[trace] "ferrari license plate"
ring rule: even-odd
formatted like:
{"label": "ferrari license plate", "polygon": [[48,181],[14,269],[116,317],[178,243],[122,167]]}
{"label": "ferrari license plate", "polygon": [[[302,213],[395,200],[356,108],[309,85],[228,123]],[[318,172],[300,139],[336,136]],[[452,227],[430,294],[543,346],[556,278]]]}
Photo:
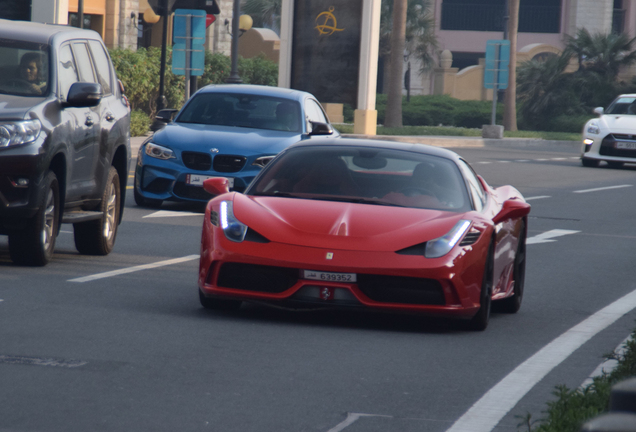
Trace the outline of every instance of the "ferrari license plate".
{"label": "ferrari license plate", "polygon": [[636,142],[617,142],[616,144],[616,148],[619,149],[625,149],[632,150],[636,150]]}
{"label": "ferrari license plate", "polygon": [[307,270],[303,270],[303,278],[305,279],[325,281],[338,282],[355,282],[357,281],[355,273],[346,273],[324,272]]}
{"label": "ferrari license plate", "polygon": [[[193,174],[187,174],[186,177],[186,183],[190,185],[197,186],[202,186],[204,181],[211,178],[217,177],[219,176],[205,176]],[[234,178],[227,178],[228,180],[228,185],[230,189],[233,188],[234,184]]]}

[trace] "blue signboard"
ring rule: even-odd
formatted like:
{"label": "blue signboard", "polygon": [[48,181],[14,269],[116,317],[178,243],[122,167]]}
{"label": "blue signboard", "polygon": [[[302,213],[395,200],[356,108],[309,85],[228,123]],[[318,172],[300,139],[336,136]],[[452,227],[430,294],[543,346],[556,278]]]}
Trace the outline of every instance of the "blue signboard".
{"label": "blue signboard", "polygon": [[510,40],[487,40],[484,76],[484,87],[488,89],[505,89],[508,87],[509,75],[510,49]]}
{"label": "blue signboard", "polygon": [[203,75],[204,63],[204,46],[206,27],[206,12],[203,10],[177,9],[175,12],[173,37],[174,41],[172,63],[172,72],[176,75],[186,75],[186,57],[190,59],[188,68],[190,76],[199,76]]}

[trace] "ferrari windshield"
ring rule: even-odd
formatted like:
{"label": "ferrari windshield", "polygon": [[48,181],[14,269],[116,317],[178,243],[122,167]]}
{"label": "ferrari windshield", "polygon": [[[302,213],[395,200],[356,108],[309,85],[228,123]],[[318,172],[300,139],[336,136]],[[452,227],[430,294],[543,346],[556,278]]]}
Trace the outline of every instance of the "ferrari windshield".
{"label": "ferrari windshield", "polygon": [[5,39],[0,39],[0,93],[5,94],[24,96],[41,96],[48,94],[49,68],[49,50],[48,45]]}
{"label": "ferrari windshield", "polygon": [[605,114],[624,115],[626,114],[631,115],[636,115],[636,97],[631,97],[621,96],[616,99],[608,108]]}
{"label": "ferrari windshield", "polygon": [[464,180],[456,164],[451,160],[436,156],[400,150],[352,146],[300,147],[288,150],[268,165],[263,173],[255,179],[245,193],[256,196],[274,196],[351,202],[357,203],[467,212],[471,208]]}
{"label": "ferrari windshield", "polygon": [[302,123],[300,105],[297,101],[265,96],[240,94],[220,93],[198,93],[186,106],[175,120],[178,123],[194,123],[198,124],[228,126],[296,132],[300,132]]}

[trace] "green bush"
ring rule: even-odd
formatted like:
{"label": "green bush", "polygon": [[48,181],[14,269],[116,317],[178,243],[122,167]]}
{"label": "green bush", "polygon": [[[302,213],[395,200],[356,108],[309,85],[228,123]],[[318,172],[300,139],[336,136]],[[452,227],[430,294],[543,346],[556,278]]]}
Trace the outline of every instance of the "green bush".
{"label": "green bush", "polygon": [[147,134],[149,130],[150,126],[152,122],[149,116],[144,112],[140,110],[133,110],[131,114],[130,128],[131,136],[143,136]]}
{"label": "green bush", "polygon": [[[278,65],[271,61],[262,55],[256,57],[247,59],[239,57],[238,64],[238,72],[239,76],[244,83],[249,84],[276,86],[278,78]],[[221,84],[225,83],[231,72],[231,58],[219,53],[211,53],[206,51],[205,58],[204,74],[200,78],[198,84],[199,88],[209,84]]]}
{"label": "green bush", "polygon": [[[492,101],[465,101],[453,98],[447,95],[426,95],[424,96],[411,96],[409,103],[403,98],[402,110],[403,124],[407,126],[436,126],[441,125],[468,128],[480,128],[485,124],[490,124],[491,120]],[[386,95],[378,95],[376,104],[378,113],[378,123],[383,125],[386,108]],[[497,124],[501,123],[503,115],[503,107],[500,103],[497,107]]]}

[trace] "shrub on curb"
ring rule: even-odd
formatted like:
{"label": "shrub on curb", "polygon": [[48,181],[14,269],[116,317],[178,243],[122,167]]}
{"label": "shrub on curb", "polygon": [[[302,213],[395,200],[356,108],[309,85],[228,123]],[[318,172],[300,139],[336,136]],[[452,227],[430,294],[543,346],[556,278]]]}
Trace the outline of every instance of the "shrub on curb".
{"label": "shrub on curb", "polygon": [[131,137],[142,136],[146,135],[149,131],[150,126],[152,122],[149,116],[144,112],[140,110],[133,110],[131,112],[130,127]]}

